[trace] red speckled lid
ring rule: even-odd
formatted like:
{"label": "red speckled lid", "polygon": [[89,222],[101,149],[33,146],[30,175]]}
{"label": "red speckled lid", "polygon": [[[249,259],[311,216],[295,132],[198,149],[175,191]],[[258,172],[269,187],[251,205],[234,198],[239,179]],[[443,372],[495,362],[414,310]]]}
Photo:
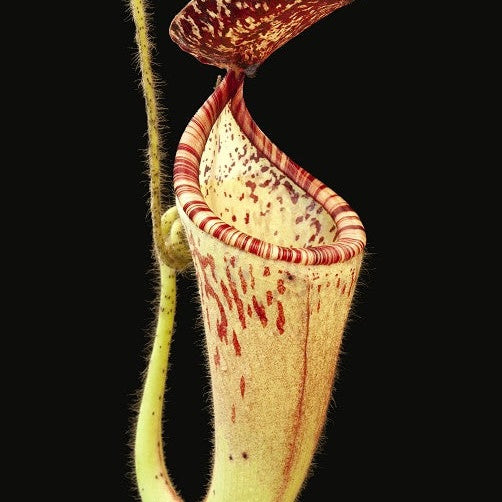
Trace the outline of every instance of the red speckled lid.
{"label": "red speckled lid", "polygon": [[170,27],[170,36],[183,50],[190,53],[203,63],[223,68],[244,71],[249,75],[253,75],[257,68],[270,54],[307,28],[335,10],[349,3],[353,0],[269,0],[265,1],[215,0],[191,0],[173,20]]}

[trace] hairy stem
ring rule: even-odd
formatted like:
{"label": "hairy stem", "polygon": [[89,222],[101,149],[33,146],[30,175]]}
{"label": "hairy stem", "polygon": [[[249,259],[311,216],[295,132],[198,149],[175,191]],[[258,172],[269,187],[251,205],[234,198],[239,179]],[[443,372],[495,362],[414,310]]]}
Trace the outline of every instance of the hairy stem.
{"label": "hairy stem", "polygon": [[174,267],[163,243],[161,230],[162,202],[161,161],[163,155],[159,124],[159,114],[155,84],[155,76],[152,69],[151,58],[151,41],[148,28],[148,18],[144,0],[130,0],[130,6],[136,28],[136,41],[138,49],[142,86],[145,100],[148,126],[148,158],[150,182],[150,206],[154,247],[158,260]]}
{"label": "hairy stem", "polygon": [[[164,460],[162,436],[162,422],[163,402],[170,345],[173,332],[176,298],[176,285],[175,270],[186,266],[188,253],[183,245],[183,240],[179,231],[180,223],[177,219],[176,208],[172,208],[163,215],[162,202],[161,163],[162,151],[155,81],[151,61],[151,42],[149,37],[146,7],[144,0],[130,0],[130,5],[135,25],[142,84],[146,107],[148,130],[148,159],[150,182],[150,206],[154,247],[160,269],[160,301],[156,332],[146,376],[137,422],[134,451],[136,476],[139,492],[143,502],[181,502],[182,500],[177,494],[168,475]],[[184,265],[175,257],[181,254]]]}

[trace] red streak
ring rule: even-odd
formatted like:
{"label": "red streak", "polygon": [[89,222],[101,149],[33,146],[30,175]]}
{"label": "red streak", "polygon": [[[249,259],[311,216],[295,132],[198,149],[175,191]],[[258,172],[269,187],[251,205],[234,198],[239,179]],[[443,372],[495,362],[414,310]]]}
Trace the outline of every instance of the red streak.
{"label": "red streak", "polygon": [[349,297],[351,292],[355,281],[355,274],[354,270],[351,270],[351,281],[350,286],[348,291],[348,295]]}
{"label": "red streak", "polygon": [[263,327],[266,327],[268,320],[266,315],[264,306],[261,304],[259,304],[257,300],[255,295],[253,295],[252,300],[254,308],[260,320]]}
{"label": "red streak", "polygon": [[241,356],[241,347],[240,345],[236,334],[234,330],[233,332],[233,339],[232,341],[234,348],[236,356]]}
{"label": "red streak", "polygon": [[272,291],[268,290],[266,293],[267,297],[267,304],[269,307],[272,303],[273,299],[273,295]]}
{"label": "red streak", "polygon": [[211,256],[203,257],[197,248],[193,245],[192,251],[199,265],[198,270],[202,273],[204,284],[204,290],[207,296],[212,298],[216,301],[220,315],[220,319],[216,321],[218,335],[221,340],[225,340],[225,343],[228,344],[227,333],[228,322],[224,307],[218,295],[209,282],[206,272],[207,265],[211,268],[212,274],[216,283],[214,258]]}
{"label": "red streak", "polygon": [[249,213],[247,212],[245,216],[245,224],[248,224],[249,222]]}
{"label": "red streak", "polygon": [[230,310],[232,310],[233,305],[232,304],[232,300],[229,293],[228,289],[225,284],[221,279],[220,282],[220,288],[221,288],[227,302]]}
{"label": "red streak", "polygon": [[249,271],[251,279],[250,285],[252,290],[253,289],[255,288],[255,279],[253,273],[253,269],[252,264],[249,264]]}
{"label": "red streak", "polygon": [[244,376],[241,376],[240,383],[240,390],[242,398],[244,397],[245,389],[246,385],[245,381]]}
{"label": "red streak", "polygon": [[252,317],[252,309],[250,304],[248,304],[247,307],[247,312],[249,317]]}
{"label": "red streak", "polygon": [[236,414],[235,405],[232,405],[232,409],[231,418],[232,423],[235,423],[236,418]]}
{"label": "red streak", "polygon": [[300,429],[303,422],[305,390],[307,374],[307,348],[309,336],[310,312],[310,286],[307,290],[306,307],[307,305],[306,316],[306,330],[304,342],[303,359],[303,369],[302,378],[299,385],[298,403],[295,412],[295,420],[293,425],[292,438],[290,442],[290,447],[288,456],[285,462],[283,473],[283,481],[282,486],[284,491],[290,480],[291,473],[294,463],[297,459],[301,444],[299,444]]}
{"label": "red streak", "polygon": [[220,365],[220,356],[219,352],[218,347],[216,347],[216,351],[214,355],[214,360],[216,368],[217,367]]}
{"label": "red streak", "polygon": [[267,265],[264,269],[264,271],[263,275],[266,276],[270,276],[270,270],[268,266]]}
{"label": "red streak", "polygon": [[277,303],[278,307],[278,316],[276,321],[276,325],[278,329],[280,334],[283,334],[284,332],[285,319],[283,307],[282,302],[278,301]]}
{"label": "red streak", "polygon": [[277,283],[277,289],[280,294],[284,294],[285,290],[285,288],[283,279],[279,279]]}
{"label": "red streak", "polygon": [[[232,295],[236,305],[239,319],[241,323],[242,328],[244,329],[246,328],[246,324],[244,312],[243,303],[239,295],[236,285],[235,281],[233,281],[230,271],[228,267],[226,267],[226,273]],[[235,260],[234,256],[230,259],[231,263],[233,257],[234,262]]]}
{"label": "red streak", "polygon": [[247,290],[247,284],[245,279],[241,268],[239,268],[239,276],[243,293],[246,294]]}

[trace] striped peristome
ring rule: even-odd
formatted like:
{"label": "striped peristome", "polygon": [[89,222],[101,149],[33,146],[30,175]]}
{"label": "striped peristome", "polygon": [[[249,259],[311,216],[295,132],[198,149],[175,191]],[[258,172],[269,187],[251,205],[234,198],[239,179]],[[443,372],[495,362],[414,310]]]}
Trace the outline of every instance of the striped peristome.
{"label": "striped peristome", "polygon": [[[243,99],[243,76],[230,71],[212,95],[199,110],[187,127],[181,139],[175,160],[174,175],[175,192],[180,206],[190,219],[204,231],[230,245],[265,258],[305,264],[321,264],[326,265],[348,260],[361,253],[365,245],[365,232],[359,218],[342,197],[337,194],[291,160],[270,141],[258,127],[249,114]],[[310,200],[321,206],[331,218],[330,226],[335,232],[332,242],[321,245],[307,245],[298,248],[296,241],[281,245],[268,241],[256,235],[250,235],[238,229],[231,220],[226,221],[210,208],[199,184],[199,174],[200,162],[213,126],[224,110],[236,121],[247,141],[253,146],[260,157],[283,174],[282,183],[293,183],[296,188],[309,196]],[[249,191],[244,180],[239,190]],[[275,197],[270,203],[278,206],[279,202]],[[264,177],[261,170],[253,176]]]}

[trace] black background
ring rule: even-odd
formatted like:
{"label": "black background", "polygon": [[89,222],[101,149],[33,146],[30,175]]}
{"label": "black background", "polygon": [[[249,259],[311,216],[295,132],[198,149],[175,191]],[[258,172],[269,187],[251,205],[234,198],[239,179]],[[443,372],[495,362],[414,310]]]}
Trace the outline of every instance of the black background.
{"label": "black background", "polygon": [[[419,490],[414,459],[420,427],[417,423],[416,383],[410,376],[415,359],[409,337],[410,285],[417,280],[399,251],[407,245],[408,231],[393,209],[401,203],[411,215],[417,193],[409,188],[419,176],[421,149],[413,117],[420,115],[421,57],[409,33],[417,28],[412,12],[401,4],[360,0],[325,18],[272,55],[245,86],[246,103],[256,122],[281,150],[341,195],[358,212],[367,230],[367,253],[343,347],[343,352],[324,436],[312,474],[299,500],[351,500],[359,496],[399,496],[402,486]],[[90,142],[104,144],[100,188],[89,198],[100,221],[94,232],[102,231],[96,246],[96,278],[100,285],[89,307],[99,324],[90,323],[97,339],[104,336],[111,349],[113,371],[97,384],[117,406],[118,419],[112,419],[117,448],[118,477],[111,500],[135,500],[129,445],[137,393],[140,389],[155,317],[156,275],[152,254],[148,202],[148,183],[142,151],[146,148],[146,121],[138,71],[134,64],[134,28],[125,4],[118,4],[112,33],[113,43],[108,56],[114,71],[113,80],[103,83],[103,99],[114,106],[94,118],[99,126],[88,134]],[[210,473],[211,437],[210,392],[194,282],[191,272],[180,276],[175,336],[172,346],[165,415],[165,447],[168,469],[184,500],[190,502],[202,499]],[[169,38],[168,30],[171,19],[186,3],[182,1],[151,1],[152,32],[156,45],[154,56],[165,119],[164,141],[167,152],[165,167],[169,175],[176,145],[188,121],[210,93],[221,70],[204,65],[179,49]],[[167,198],[171,198],[171,185],[166,183]],[[431,471],[419,475],[429,479]]]}
{"label": "black background", "polygon": [[[478,439],[485,427],[475,427],[468,413],[486,420],[479,403],[490,378],[479,380],[476,364],[492,372],[498,365],[488,365],[494,326],[484,328],[487,307],[473,309],[472,302],[488,299],[483,279],[493,282],[491,251],[497,223],[483,234],[478,225],[486,214],[497,214],[499,196],[486,193],[495,187],[496,131],[487,117],[496,117],[494,37],[496,17],[485,5],[457,2],[406,2],[402,0],[358,0],[333,14],[278,50],[246,84],[246,103],[259,126],[290,157],[343,196],[360,215],[368,234],[367,255],[343,348],[334,397],[316,467],[301,496],[302,501],[430,498],[432,493],[451,499],[451,493],[473,485],[476,501],[487,477],[480,456],[469,453],[467,443],[492,446],[494,438]],[[129,445],[137,398],[155,319],[156,279],[148,211],[148,179],[143,152],[146,146],[146,119],[135,61],[134,27],[124,0],[93,3],[14,3],[6,5],[5,24],[15,32],[4,39],[4,83],[3,244],[3,287],[7,297],[3,311],[4,417],[20,429],[4,426],[4,441],[15,445],[8,467],[19,476],[20,500],[28,489],[50,498],[136,501]],[[166,459],[172,476],[186,502],[201,500],[210,472],[211,404],[193,282],[189,274],[180,277],[177,321],[166,400]],[[165,117],[166,173],[170,172],[176,145],[186,124],[211,92],[219,70],[201,64],[170,41],[167,28],[185,0],[151,0],[156,69],[160,78]],[[479,464],[483,483],[473,477],[471,464]],[[329,127],[322,126],[323,117],[330,116]],[[8,473],[5,486],[15,485]]]}

